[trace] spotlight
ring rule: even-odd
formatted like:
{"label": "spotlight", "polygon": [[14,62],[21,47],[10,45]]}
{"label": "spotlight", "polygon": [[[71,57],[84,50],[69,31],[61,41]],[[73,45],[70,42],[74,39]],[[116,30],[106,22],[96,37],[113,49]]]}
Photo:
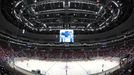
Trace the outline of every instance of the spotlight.
{"label": "spotlight", "polygon": [[23,35],[25,33],[25,29],[23,29],[22,31]]}

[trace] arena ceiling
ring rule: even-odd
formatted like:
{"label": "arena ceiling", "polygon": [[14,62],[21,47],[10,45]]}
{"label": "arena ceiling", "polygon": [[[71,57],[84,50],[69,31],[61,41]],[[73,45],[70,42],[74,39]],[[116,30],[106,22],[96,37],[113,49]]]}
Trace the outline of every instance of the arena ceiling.
{"label": "arena ceiling", "polygon": [[52,42],[57,43],[59,40],[59,30],[62,29],[73,29],[75,32],[75,41],[78,42],[84,41],[89,42],[87,41],[101,40],[118,36],[126,32],[134,29],[134,8],[132,2],[132,0],[76,0],[26,0],[12,0],[8,1],[4,0],[0,0],[1,4],[0,19],[0,32],[5,35],[18,39],[29,42],[29,41],[40,42],[42,43],[47,42],[51,43]]}

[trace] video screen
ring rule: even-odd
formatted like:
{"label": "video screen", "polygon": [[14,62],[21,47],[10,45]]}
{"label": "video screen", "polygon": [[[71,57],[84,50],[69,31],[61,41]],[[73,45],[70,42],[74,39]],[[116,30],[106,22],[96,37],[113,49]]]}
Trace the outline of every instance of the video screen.
{"label": "video screen", "polygon": [[74,31],[72,30],[60,30],[60,42],[63,43],[65,42],[72,43],[74,42]]}

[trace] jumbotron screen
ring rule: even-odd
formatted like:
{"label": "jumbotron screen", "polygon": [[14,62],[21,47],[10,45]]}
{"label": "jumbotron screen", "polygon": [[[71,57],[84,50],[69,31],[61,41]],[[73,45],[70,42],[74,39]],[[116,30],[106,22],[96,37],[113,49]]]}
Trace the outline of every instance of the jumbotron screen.
{"label": "jumbotron screen", "polygon": [[60,30],[60,42],[62,43],[66,42],[69,43],[73,43],[74,41],[74,31],[72,30],[68,30],[64,29],[66,30]]}

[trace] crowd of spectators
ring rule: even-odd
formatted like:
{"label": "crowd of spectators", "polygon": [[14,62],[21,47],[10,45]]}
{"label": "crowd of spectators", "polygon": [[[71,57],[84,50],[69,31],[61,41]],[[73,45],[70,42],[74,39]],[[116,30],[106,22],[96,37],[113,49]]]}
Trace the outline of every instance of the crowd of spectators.
{"label": "crowd of spectators", "polygon": [[45,59],[89,59],[93,57],[121,57],[119,58],[129,55],[131,56],[134,55],[134,47],[123,47],[119,48],[118,46],[116,47],[102,48],[98,48],[94,50],[83,50],[85,49],[77,50],[35,50],[37,49],[33,50],[28,50],[24,51],[24,50],[20,52],[19,56],[22,55],[28,55],[28,57],[39,57]]}
{"label": "crowd of spectators", "polygon": [[19,72],[13,68],[12,69],[8,63],[9,58],[10,59],[13,54],[12,50],[13,51],[14,50],[10,49],[11,48],[6,45],[8,44],[3,44],[1,43],[2,46],[0,46],[0,75],[25,75],[23,74],[20,72]]}

